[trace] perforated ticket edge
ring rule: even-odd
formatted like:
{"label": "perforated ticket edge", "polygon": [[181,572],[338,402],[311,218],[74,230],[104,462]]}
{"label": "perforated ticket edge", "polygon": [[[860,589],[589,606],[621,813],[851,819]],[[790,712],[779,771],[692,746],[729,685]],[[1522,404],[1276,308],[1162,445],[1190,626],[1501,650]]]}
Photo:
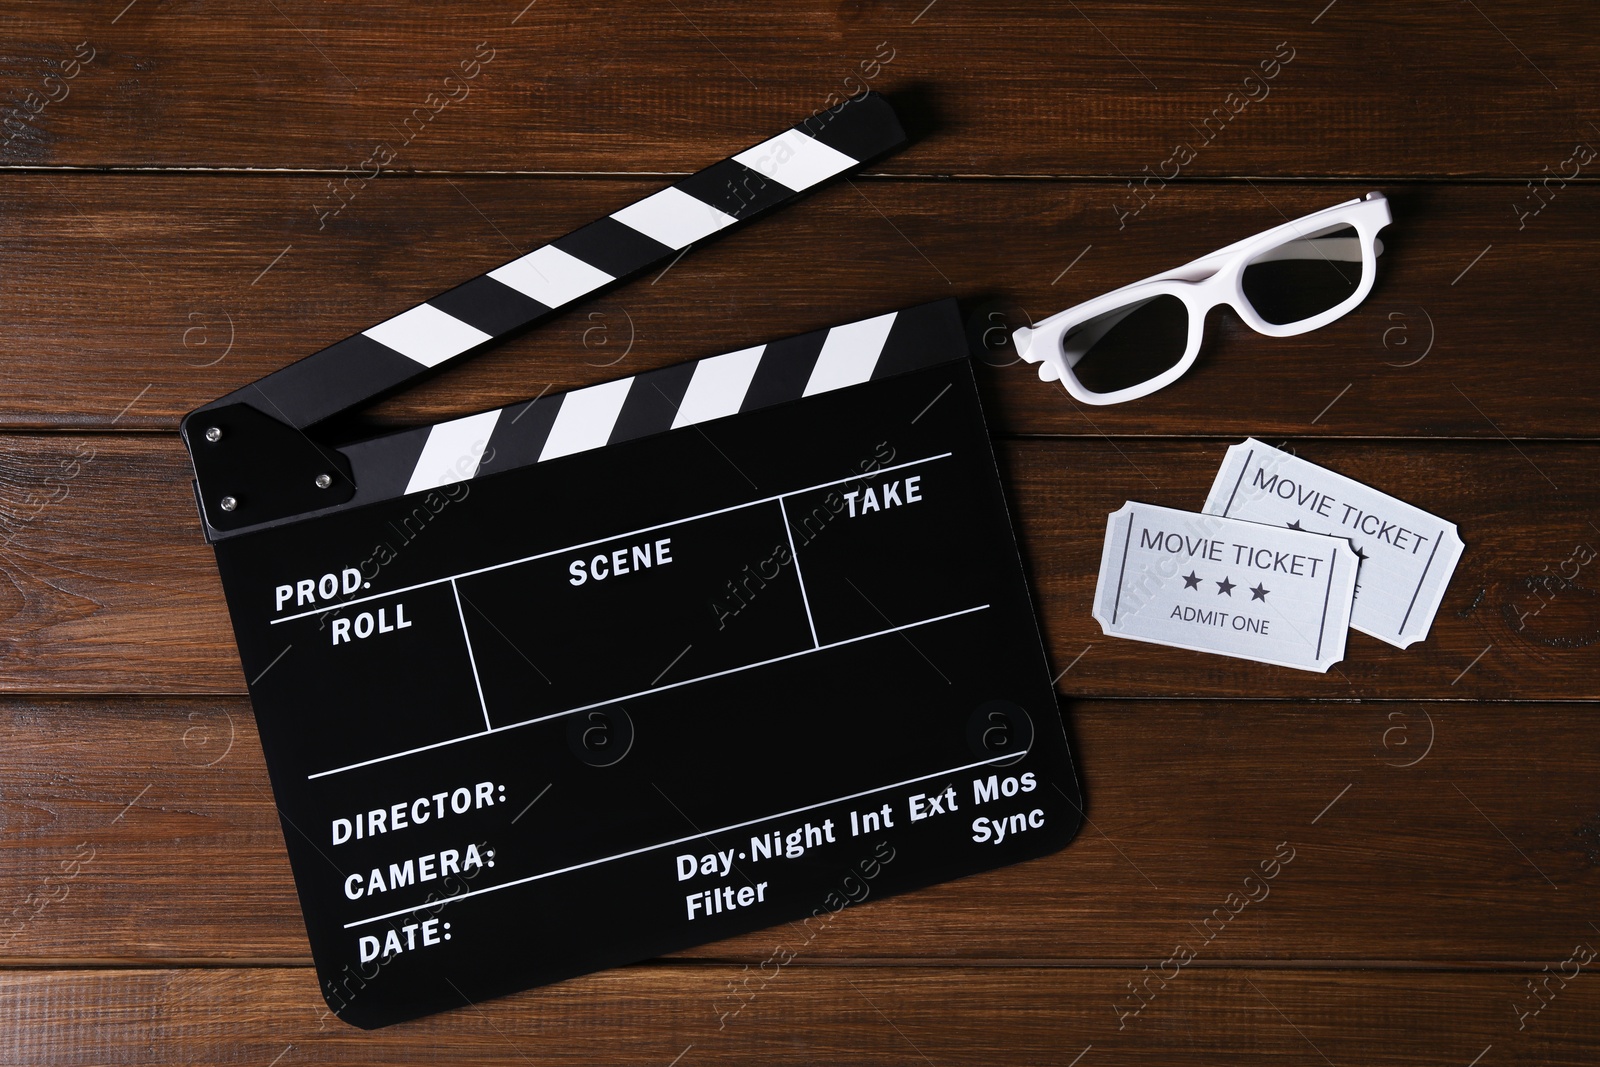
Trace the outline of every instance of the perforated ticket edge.
{"label": "perforated ticket edge", "polygon": [[[1402,650],[1427,638],[1466,545],[1456,524],[1374,487],[1251,437],[1240,443],[1229,447],[1203,507],[1206,513],[1232,519],[1237,517],[1225,515],[1227,498],[1233,490],[1228,479],[1240,479],[1253,451],[1270,453],[1312,468],[1334,482],[1363,494],[1370,494],[1415,515],[1424,516],[1442,530],[1418,583],[1411,611],[1403,618],[1399,632],[1381,631],[1358,620],[1359,594],[1355,597],[1351,611],[1350,627]],[[1417,610],[1416,604],[1430,573],[1435,574],[1435,594]],[[1448,545],[1442,557],[1438,559],[1440,545]],[[1406,637],[1408,627],[1415,627],[1414,636]]]}
{"label": "perforated ticket edge", "polygon": [[1324,674],[1344,658],[1357,571],[1355,565],[1335,563],[1334,574],[1343,573],[1343,579],[1330,581],[1329,608],[1337,601],[1339,607],[1338,618],[1328,618],[1324,656],[1309,663],[1270,658],[1193,643],[1165,640],[1114,630],[1105,603],[1107,581],[1118,551],[1118,536],[1126,534],[1135,510],[1159,511],[1188,518],[1204,518],[1227,524],[1267,527],[1288,535],[1292,539],[1304,537],[1341,542],[1351,561],[1356,559],[1351,543],[1346,538],[1299,531],[1207,513],[1198,513],[1135,501],[1129,501],[1107,516],[1106,532],[1091,613],[1106,636],[1166,647],[1175,648]]}

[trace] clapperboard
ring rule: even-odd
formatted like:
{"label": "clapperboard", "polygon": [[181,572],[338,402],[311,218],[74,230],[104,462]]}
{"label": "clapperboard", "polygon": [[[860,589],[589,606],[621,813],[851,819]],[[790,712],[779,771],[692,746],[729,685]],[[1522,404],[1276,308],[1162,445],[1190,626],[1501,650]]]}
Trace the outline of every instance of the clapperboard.
{"label": "clapperboard", "polygon": [[335,445],[319,439],[316,424],[529,323],[899,145],[904,138],[888,102],[867,94],[191,413],[182,424],[207,537],[214,544],[323,993],[341,1019],[368,1028],[789,921],[1040,855],[1062,847],[1078,828],[1080,798],[954,301],[941,301],[371,440]]}

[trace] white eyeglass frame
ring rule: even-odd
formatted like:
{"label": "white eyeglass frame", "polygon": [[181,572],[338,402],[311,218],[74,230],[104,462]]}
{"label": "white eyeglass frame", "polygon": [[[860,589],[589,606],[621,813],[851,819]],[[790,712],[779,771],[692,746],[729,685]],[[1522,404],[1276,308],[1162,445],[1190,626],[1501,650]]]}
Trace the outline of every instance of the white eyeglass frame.
{"label": "white eyeglass frame", "polygon": [[[1382,192],[1370,192],[1363,198],[1349,200],[1280,225],[1174,269],[1128,285],[1055,314],[1030,327],[1018,328],[1012,335],[1017,352],[1026,362],[1039,364],[1039,378],[1044,381],[1059,380],[1075,399],[1089,405],[1111,405],[1147,396],[1173,383],[1190,369],[1198,357],[1207,314],[1219,304],[1228,304],[1252,330],[1270,337],[1292,336],[1316,330],[1346,315],[1368,296],[1376,279],[1376,259],[1383,249],[1377,233],[1392,222],[1389,206]],[[1084,387],[1071,369],[1084,355],[1064,352],[1064,339],[1072,329],[1095,317],[1163,295],[1173,295],[1185,304],[1189,318],[1186,350],[1174,366],[1143,383],[1111,392],[1093,392]],[[1266,322],[1251,305],[1242,288],[1244,268],[1261,254],[1297,238],[1304,239],[1344,224],[1355,228],[1361,251],[1361,277],[1355,292],[1337,305],[1308,319],[1281,325]],[[1120,318],[1106,325],[1108,331]]]}

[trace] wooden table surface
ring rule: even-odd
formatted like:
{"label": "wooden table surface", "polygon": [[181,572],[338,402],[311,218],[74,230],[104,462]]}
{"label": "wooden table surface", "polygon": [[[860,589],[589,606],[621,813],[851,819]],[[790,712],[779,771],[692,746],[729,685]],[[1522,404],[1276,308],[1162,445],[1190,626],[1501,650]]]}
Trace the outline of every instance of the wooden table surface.
{"label": "wooden table surface", "polygon": [[[1600,659],[1599,186],[1600,11],[1587,1],[976,3],[965,0],[798,0],[774,7],[690,0],[588,8],[547,0],[432,6],[11,1],[0,16],[0,573],[0,1063],[940,1064],[1587,1064],[1600,1059]],[[1089,806],[1076,842],[1050,858],[839,912],[818,932],[787,926],[371,1033],[339,1023],[321,1002],[211,552],[201,539],[176,426],[181,414],[867,86],[892,93],[916,136],[903,153],[372,410],[374,426],[434,420],[945,296],[957,296],[983,353],[979,376]],[[1467,547],[1427,641],[1402,652],[1355,632],[1336,671],[1313,674],[1105,638],[1089,613],[1104,516],[1129,499],[1197,509],[1227,446],[1252,434],[1456,521]],[[1125,406],[1084,410],[1016,361],[1002,330],[1376,187],[1394,206],[1376,290],[1361,308],[1317,334],[1272,341],[1217,312],[1198,366],[1175,387]],[[1268,894],[1211,936],[1201,925],[1263,860],[1289,854]],[[775,975],[759,966],[780,946],[795,957]],[[374,179],[367,162],[381,145],[395,157]]]}

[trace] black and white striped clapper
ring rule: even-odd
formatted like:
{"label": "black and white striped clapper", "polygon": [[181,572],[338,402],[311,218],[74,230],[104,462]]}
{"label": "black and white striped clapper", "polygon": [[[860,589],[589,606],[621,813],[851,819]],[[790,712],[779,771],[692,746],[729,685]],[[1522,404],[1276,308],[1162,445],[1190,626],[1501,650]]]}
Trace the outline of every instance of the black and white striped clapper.
{"label": "black and white striped clapper", "polygon": [[809,916],[1052,852],[1077,832],[1080,796],[1011,527],[956,303],[945,299],[353,444],[321,442],[314,424],[893,147],[902,137],[887,103],[869,94],[192,413],[184,422],[206,533],[213,542],[323,995],[340,1019],[368,1028]]}
{"label": "black and white striped clapper", "polygon": [[610,285],[678,257],[693,244],[769,212],[857,166],[902,147],[906,137],[890,104],[877,93],[864,93],[524,255],[203,406],[185,418],[181,430],[196,470],[198,497],[209,537],[221,536],[349,500],[355,487],[339,452],[297,433],[397,388],[455,359],[469,356]]}

